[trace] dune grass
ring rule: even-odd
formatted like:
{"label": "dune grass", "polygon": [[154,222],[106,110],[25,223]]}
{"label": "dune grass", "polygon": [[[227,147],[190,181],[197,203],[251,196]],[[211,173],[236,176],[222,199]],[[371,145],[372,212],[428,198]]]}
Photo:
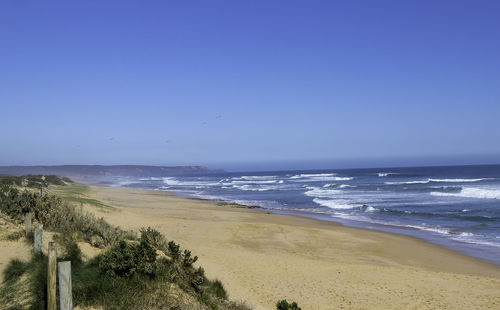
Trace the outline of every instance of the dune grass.
{"label": "dune grass", "polygon": [[[190,252],[150,227],[141,229],[139,239],[136,233],[123,230],[68,202],[68,197],[73,197],[73,201],[88,201],[84,195],[88,189],[85,185],[69,184],[51,191],[42,197],[39,193],[31,191],[21,191],[17,188],[3,185],[0,189],[0,211],[15,221],[21,222],[25,212],[32,212],[34,220],[44,224],[44,228],[56,232],[54,239],[63,249],[62,253],[58,253],[58,261],[71,260],[72,266],[73,302],[77,306],[110,309],[169,309],[246,310],[251,309],[244,304],[230,301],[222,283],[218,280],[213,281],[206,278],[203,268],[194,266],[197,260]],[[30,261],[12,260],[4,271],[4,280],[0,289],[0,301],[1,309],[43,309],[46,303],[47,257],[42,254],[32,254]],[[82,254],[77,242],[82,240],[107,250],[89,261],[82,261]],[[20,232],[13,235],[13,239],[19,237]]]}
{"label": "dune grass", "polygon": [[[71,261],[72,271],[73,300],[75,306],[109,309],[167,309],[246,310],[251,309],[243,304],[230,301],[221,282],[207,279],[202,268],[196,268],[190,263],[188,251],[181,252],[180,248],[173,247],[180,254],[172,253],[167,249],[163,256],[157,256],[157,249],[143,239],[139,241],[123,241],[87,262],[82,261],[81,253],[76,242],[69,237],[65,236],[57,239],[63,249],[62,253],[58,253],[58,261]],[[5,305],[5,309],[43,309],[46,302],[47,265],[48,259],[44,254],[32,255],[28,263],[17,259],[12,260],[4,271],[4,281],[0,293],[0,304]]]}
{"label": "dune grass", "polygon": [[63,186],[59,186],[51,187],[50,193],[59,196],[67,202],[76,206],[90,205],[99,209],[103,211],[109,211],[115,209],[115,208],[98,200],[88,197],[89,191],[90,191],[88,186],[83,184],[77,183],[73,183]]}

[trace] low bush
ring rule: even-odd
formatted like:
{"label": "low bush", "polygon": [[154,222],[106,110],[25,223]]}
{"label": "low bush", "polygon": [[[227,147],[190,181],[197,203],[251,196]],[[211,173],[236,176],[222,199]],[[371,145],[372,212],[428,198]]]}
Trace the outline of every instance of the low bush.
{"label": "low bush", "polygon": [[284,300],[278,301],[276,304],[276,309],[279,310],[301,310],[301,309],[296,302],[288,303],[286,299]]}
{"label": "low bush", "polygon": [[112,277],[119,277],[130,278],[137,275],[143,275],[153,277],[156,273],[156,249],[142,239],[139,243],[120,241],[118,245],[99,257],[98,264],[102,273]]}
{"label": "low bush", "polygon": [[148,228],[141,228],[140,231],[140,239],[148,243],[158,249],[162,251],[168,251],[167,243],[166,239],[161,233],[154,229],[150,227],[146,227]]}

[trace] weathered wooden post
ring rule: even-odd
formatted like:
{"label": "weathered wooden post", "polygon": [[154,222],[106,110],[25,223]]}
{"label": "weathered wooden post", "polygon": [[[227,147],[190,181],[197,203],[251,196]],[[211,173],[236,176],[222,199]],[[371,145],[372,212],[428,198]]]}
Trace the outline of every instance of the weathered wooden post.
{"label": "weathered wooden post", "polygon": [[25,213],[25,228],[26,234],[30,233],[31,231],[31,214],[32,213],[29,212]]}
{"label": "weathered wooden post", "polygon": [[64,261],[58,263],[58,272],[59,286],[60,306],[60,310],[73,310],[72,297],[72,293],[71,270],[71,261]]}
{"label": "weathered wooden post", "polygon": [[35,229],[34,236],[34,250],[35,254],[40,254],[42,249],[42,241],[43,227],[41,224],[39,227]]}
{"label": "weathered wooden post", "polygon": [[41,197],[43,197],[43,183],[41,186],[40,193]]}
{"label": "weathered wooden post", "polygon": [[47,310],[56,310],[56,285],[57,267],[56,260],[57,256],[56,249],[56,242],[49,242],[48,249],[48,263],[47,286]]}

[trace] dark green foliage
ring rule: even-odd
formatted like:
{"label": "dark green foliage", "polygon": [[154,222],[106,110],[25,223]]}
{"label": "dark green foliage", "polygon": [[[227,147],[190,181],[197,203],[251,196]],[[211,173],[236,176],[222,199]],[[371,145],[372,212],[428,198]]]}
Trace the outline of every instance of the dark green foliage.
{"label": "dark green foliage", "polygon": [[168,244],[168,253],[172,258],[174,260],[178,260],[181,254],[180,249],[180,245],[176,244],[174,241],[170,241]]}
{"label": "dark green foliage", "polygon": [[39,189],[42,185],[46,187],[50,185],[66,185],[66,183],[73,183],[73,181],[66,177],[61,178],[55,175],[49,175],[45,176],[41,175],[27,175],[23,176],[0,176],[0,185],[20,186]]}
{"label": "dark green foliage", "polygon": [[287,300],[281,300],[276,303],[276,309],[279,310],[301,310],[301,309],[296,302],[288,303]]}
{"label": "dark green foliage", "polygon": [[35,232],[31,231],[27,233],[26,233],[25,237],[26,239],[26,243],[30,244],[30,245],[34,243],[34,233]]}
{"label": "dark green foliage", "polygon": [[217,279],[214,281],[209,281],[207,288],[208,292],[220,299],[227,299],[228,297],[224,287],[221,281]]}
{"label": "dark green foliage", "polygon": [[197,256],[191,257],[191,251],[187,250],[184,250],[183,257],[183,265],[186,267],[190,267],[196,262],[198,258]]}
{"label": "dark green foliage", "polygon": [[82,257],[82,253],[76,241],[72,235],[64,234],[59,234],[54,236],[54,240],[63,247],[64,251],[61,260],[64,261],[71,261],[73,267],[82,263],[83,262]]}
{"label": "dark green foliage", "polygon": [[153,247],[143,240],[139,244],[130,242],[120,241],[118,245],[101,256],[98,263],[101,273],[105,274],[112,277],[120,277],[129,278],[138,275],[154,276],[156,271],[156,251]]}
{"label": "dark green foliage", "polygon": [[148,243],[158,249],[162,251],[168,251],[167,244],[165,237],[159,232],[151,227],[146,227],[148,228],[141,228],[140,231],[141,236],[140,239]]}
{"label": "dark green foliage", "polygon": [[46,304],[47,296],[47,268],[48,260],[46,256],[42,254],[34,255],[30,265],[32,276],[31,286],[31,290],[35,298],[34,299],[31,309],[44,309]]}
{"label": "dark green foliage", "polygon": [[75,241],[71,241],[66,247],[66,255],[63,260],[68,260],[72,262],[73,265],[76,265],[82,263],[82,253],[77,244]]}

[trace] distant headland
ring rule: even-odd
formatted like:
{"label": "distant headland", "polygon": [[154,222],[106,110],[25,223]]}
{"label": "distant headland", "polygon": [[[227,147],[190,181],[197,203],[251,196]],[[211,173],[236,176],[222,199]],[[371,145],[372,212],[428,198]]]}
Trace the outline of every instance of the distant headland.
{"label": "distant headland", "polygon": [[158,177],[171,175],[192,174],[199,174],[223,172],[223,170],[213,170],[203,166],[158,166],[136,165],[61,165],[57,166],[0,166],[0,174],[10,175],[45,174],[52,174],[62,176],[109,176]]}

